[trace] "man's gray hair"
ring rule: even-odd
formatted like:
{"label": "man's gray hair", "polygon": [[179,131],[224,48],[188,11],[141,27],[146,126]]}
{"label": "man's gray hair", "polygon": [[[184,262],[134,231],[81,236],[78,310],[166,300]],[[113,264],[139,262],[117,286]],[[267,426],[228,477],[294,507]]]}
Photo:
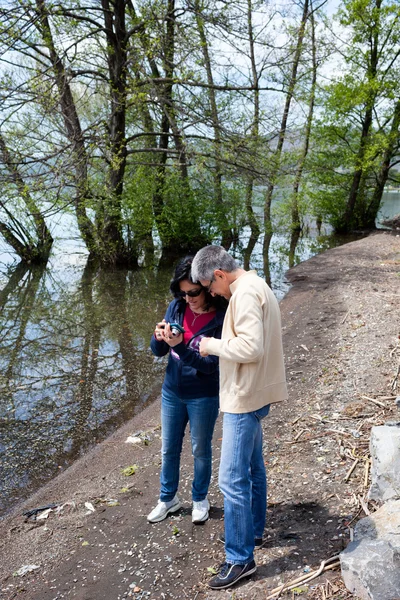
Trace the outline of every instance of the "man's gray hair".
{"label": "man's gray hair", "polygon": [[234,258],[221,246],[210,245],[203,248],[197,252],[193,260],[191,268],[191,276],[193,281],[208,280],[212,281],[215,269],[219,269],[228,272],[235,271],[238,267],[238,265]]}

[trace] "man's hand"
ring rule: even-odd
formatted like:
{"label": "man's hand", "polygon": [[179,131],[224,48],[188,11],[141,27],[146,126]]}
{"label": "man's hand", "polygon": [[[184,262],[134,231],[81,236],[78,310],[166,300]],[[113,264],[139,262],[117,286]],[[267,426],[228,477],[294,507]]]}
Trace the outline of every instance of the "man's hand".
{"label": "man's hand", "polygon": [[200,342],[199,349],[200,355],[204,357],[209,355],[207,351],[208,341],[209,343],[210,338],[204,337],[203,337]]}

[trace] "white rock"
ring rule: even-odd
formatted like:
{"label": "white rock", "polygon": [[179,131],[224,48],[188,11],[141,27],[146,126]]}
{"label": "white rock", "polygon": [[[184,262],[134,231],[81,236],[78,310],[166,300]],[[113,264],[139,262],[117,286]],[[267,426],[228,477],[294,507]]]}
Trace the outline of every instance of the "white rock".
{"label": "white rock", "polygon": [[371,487],[368,494],[369,499],[381,501],[386,501],[390,499],[400,498],[400,427],[395,425],[393,426],[384,425],[382,426],[376,426],[371,428],[370,451],[372,460],[371,473]]}
{"label": "white rock", "polygon": [[126,439],[125,443],[127,443],[136,444],[141,443],[142,439],[139,437],[134,436],[130,436]]}

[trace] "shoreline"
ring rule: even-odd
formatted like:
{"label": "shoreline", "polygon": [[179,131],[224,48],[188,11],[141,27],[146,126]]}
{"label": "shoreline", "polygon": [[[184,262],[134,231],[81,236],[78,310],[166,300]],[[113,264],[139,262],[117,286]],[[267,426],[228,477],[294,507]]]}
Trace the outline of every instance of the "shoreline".
{"label": "shoreline", "polygon": [[[258,575],[235,588],[240,598],[260,598],[280,580],[290,578],[300,566],[316,563],[342,548],[348,536],[347,517],[354,512],[351,499],[363,475],[356,472],[349,483],[342,480],[350,464],[337,458],[338,436],[326,430],[354,431],[360,421],[346,422],[354,417],[344,412],[363,395],[387,393],[392,374],[388,363],[388,345],[398,338],[399,302],[389,299],[400,294],[400,239],[398,235],[380,231],[362,239],[327,251],[291,269],[287,274],[292,287],[280,303],[290,400],[272,411],[264,424],[269,480],[268,534],[272,543],[257,554]],[[106,600],[129,597],[163,599],[187,597],[198,600],[221,597],[206,587],[209,572],[223,555],[223,547],[215,541],[222,527],[223,505],[217,482],[222,420],[219,416],[214,437],[213,478],[209,496],[212,506],[209,520],[202,526],[193,526],[190,517],[191,455],[186,436],[182,456],[180,493],[184,510],[154,526],[147,523],[146,515],[157,501],[160,457],[159,404],[157,400],[16,507],[0,521],[0,578],[5,599],[52,600],[64,598]],[[21,511],[57,501],[65,506],[59,514],[50,514],[47,520],[24,523]],[[148,444],[125,444],[126,437],[138,431],[146,432]],[[13,577],[12,573],[28,564],[40,566],[23,577]],[[121,469],[136,464],[138,470],[130,477],[122,476]],[[363,348],[372,354],[363,365]],[[290,530],[299,539],[282,536]],[[353,443],[350,432],[342,438]],[[94,512],[87,509],[85,502],[93,504]],[[314,422],[323,432],[314,431]]]}
{"label": "shoreline", "polygon": [[[129,419],[127,423],[118,425],[115,430],[99,442],[95,442],[81,454],[75,458],[61,471],[48,480],[44,482],[40,485],[26,497],[18,500],[5,512],[0,514],[0,527],[2,522],[16,514],[22,514],[22,511],[26,510],[26,506],[34,502],[36,497],[41,497],[41,492],[47,489],[54,482],[59,480],[61,481],[67,472],[74,467],[75,464],[96,451],[97,448],[128,426],[133,430],[136,420],[140,423],[139,417],[147,411],[160,400],[160,396],[161,384],[159,385],[154,385],[146,402],[145,408]],[[140,430],[140,427],[135,428]]]}

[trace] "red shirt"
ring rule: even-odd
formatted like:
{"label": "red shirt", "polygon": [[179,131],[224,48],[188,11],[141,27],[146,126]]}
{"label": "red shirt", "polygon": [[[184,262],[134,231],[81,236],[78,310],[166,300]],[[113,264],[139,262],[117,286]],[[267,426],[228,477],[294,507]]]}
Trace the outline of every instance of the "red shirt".
{"label": "red shirt", "polygon": [[190,339],[199,331],[210,322],[215,316],[215,310],[204,313],[194,313],[187,304],[185,310],[183,322],[183,326],[185,331],[183,338],[184,343],[187,344]]}

